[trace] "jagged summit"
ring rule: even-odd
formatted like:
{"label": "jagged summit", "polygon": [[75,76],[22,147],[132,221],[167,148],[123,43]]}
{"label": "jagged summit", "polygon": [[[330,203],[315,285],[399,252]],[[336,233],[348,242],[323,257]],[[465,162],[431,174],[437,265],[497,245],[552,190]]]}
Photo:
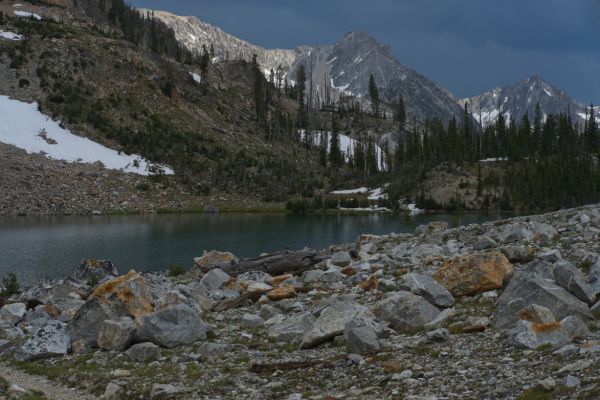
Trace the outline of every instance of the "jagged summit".
{"label": "jagged summit", "polygon": [[477,96],[460,100],[467,103],[476,120],[484,126],[495,123],[501,113],[507,121],[511,119],[519,120],[526,114],[533,120],[536,106],[539,102],[544,115],[564,113],[570,110],[573,119],[585,120],[585,106],[574,99],[565,92],[556,88],[545,81],[538,75],[534,75],[529,78],[501,88],[496,88]]}

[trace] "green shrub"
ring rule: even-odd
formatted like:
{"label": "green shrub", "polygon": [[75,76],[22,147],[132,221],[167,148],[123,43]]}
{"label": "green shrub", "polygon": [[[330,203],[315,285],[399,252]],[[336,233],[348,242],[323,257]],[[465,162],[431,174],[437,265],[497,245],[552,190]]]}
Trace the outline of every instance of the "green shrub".
{"label": "green shrub", "polygon": [[174,265],[169,266],[168,272],[168,276],[174,277],[182,275],[186,273],[187,271],[188,270],[184,267],[183,266],[174,264]]}
{"label": "green shrub", "polygon": [[7,275],[2,281],[3,290],[0,292],[0,296],[4,298],[9,298],[14,295],[17,295],[21,293],[21,287],[15,274],[11,272],[7,274]]}

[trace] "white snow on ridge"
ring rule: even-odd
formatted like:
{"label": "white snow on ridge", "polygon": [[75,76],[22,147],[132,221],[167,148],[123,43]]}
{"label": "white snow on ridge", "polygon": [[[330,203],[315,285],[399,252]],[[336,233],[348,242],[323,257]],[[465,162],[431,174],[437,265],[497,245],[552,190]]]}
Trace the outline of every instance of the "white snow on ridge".
{"label": "white snow on ridge", "polygon": [[0,31],[0,38],[8,40],[16,41],[20,41],[24,39],[24,36],[22,35],[17,34],[13,32],[7,31]]}
{"label": "white snow on ridge", "polygon": [[38,111],[37,103],[26,103],[0,95],[0,142],[18,147],[30,154],[43,153],[49,158],[71,162],[93,163],[98,162],[102,163],[105,168],[143,175],[151,175],[153,167],[161,168],[165,174],[170,175],[174,174],[173,170],[169,168],[155,165],[137,155],[127,155],[103,146],[89,139],[75,135],[69,131],[60,127],[58,123]]}
{"label": "white snow on ridge", "polygon": [[361,188],[345,190],[339,190],[331,192],[333,194],[339,195],[358,194],[363,194],[368,192],[370,190],[366,187],[361,187]]}
{"label": "white snow on ridge", "polygon": [[42,17],[39,15],[34,13],[22,11],[14,11],[14,14],[19,17],[29,18],[33,18],[37,20],[42,20]]}

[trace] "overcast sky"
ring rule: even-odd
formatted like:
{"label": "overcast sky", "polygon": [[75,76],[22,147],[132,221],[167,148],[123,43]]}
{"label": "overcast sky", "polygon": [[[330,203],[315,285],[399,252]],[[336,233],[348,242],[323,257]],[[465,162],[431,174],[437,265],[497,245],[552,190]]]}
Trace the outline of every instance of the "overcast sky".
{"label": "overcast sky", "polygon": [[292,48],[304,44],[331,44],[348,31],[366,30],[382,43],[390,44],[399,61],[442,85],[459,97],[473,96],[497,86],[505,85],[537,74],[554,86],[565,91],[584,103],[600,103],[600,0],[293,0],[129,0],[133,6],[165,10],[181,15],[193,15],[245,40],[264,47]]}

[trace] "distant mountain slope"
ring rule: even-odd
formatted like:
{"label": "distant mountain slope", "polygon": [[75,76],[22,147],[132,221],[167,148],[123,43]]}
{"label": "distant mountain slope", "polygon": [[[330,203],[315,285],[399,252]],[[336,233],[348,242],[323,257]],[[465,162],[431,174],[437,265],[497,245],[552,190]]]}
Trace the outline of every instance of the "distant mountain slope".
{"label": "distant mountain slope", "polygon": [[554,87],[544,81],[537,75],[502,88],[497,88],[477,96],[461,100],[461,104],[467,103],[475,119],[485,126],[496,122],[500,113],[504,116],[507,121],[511,118],[519,121],[526,113],[533,121],[536,105],[539,102],[544,115],[564,113],[570,110],[573,120],[585,121],[586,115],[586,107],[575,100],[565,92]]}
{"label": "distant mountain slope", "polygon": [[[313,94],[312,99],[315,104],[325,103],[327,99],[336,100],[342,94],[355,96],[361,98],[364,105],[369,106],[367,97],[369,76],[373,74],[384,101],[395,102],[401,94],[404,98],[409,118],[437,118],[448,120],[454,115],[460,115],[461,107],[452,94],[432,81],[400,63],[393,55],[390,48],[381,44],[366,32],[350,32],[332,45],[316,46],[301,46],[294,50],[266,49],[252,44],[226,33],[219,28],[201,21],[195,17],[183,17],[160,11],[153,11],[154,15],[174,30],[179,41],[189,49],[200,52],[203,45],[209,47],[212,43],[217,57],[241,58],[249,60],[254,53],[265,71],[281,66],[286,77],[291,80],[295,79],[297,69],[301,64],[305,65],[308,74],[312,73]],[[139,10],[144,13],[153,12],[146,10]]]}

